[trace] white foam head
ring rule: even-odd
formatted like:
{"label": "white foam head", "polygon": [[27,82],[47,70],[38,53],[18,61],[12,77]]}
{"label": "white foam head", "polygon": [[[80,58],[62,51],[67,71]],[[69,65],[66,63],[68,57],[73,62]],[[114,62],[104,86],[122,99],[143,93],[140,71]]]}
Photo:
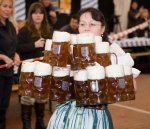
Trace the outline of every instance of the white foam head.
{"label": "white foam head", "polygon": [[95,38],[94,34],[90,33],[80,33],[82,34],[78,34],[77,37],[77,43],[80,44],[86,44],[95,43]]}
{"label": "white foam head", "polygon": [[68,67],[60,67],[54,66],[53,69],[52,76],[57,77],[61,77],[70,76],[70,68]]}
{"label": "white foam head", "polygon": [[21,72],[34,72],[35,64],[37,63],[33,62],[30,62],[24,61],[21,66]]}
{"label": "white foam head", "polygon": [[106,75],[108,77],[115,77],[113,78],[118,77],[124,77],[124,72],[123,65],[110,65],[105,67]]}
{"label": "white foam head", "polygon": [[52,40],[51,39],[47,39],[45,45],[45,50],[50,51],[51,51]]}
{"label": "white foam head", "polygon": [[85,69],[87,69],[88,79],[93,80],[98,80],[106,78],[105,77],[105,70],[103,66],[99,65],[95,65],[93,66],[89,66]]}
{"label": "white foam head", "polygon": [[101,43],[102,41],[102,37],[100,36],[95,36],[95,43]]}
{"label": "white foam head", "polygon": [[71,34],[71,36],[70,43],[73,44],[77,44],[77,35],[75,34]]}
{"label": "white foam head", "polygon": [[124,70],[124,74],[127,75],[131,75],[132,73],[132,67],[128,65],[123,65]]}
{"label": "white foam head", "polygon": [[84,70],[79,70],[74,72],[74,80],[77,81],[87,81],[88,80],[87,77],[87,70],[83,69]]}
{"label": "white foam head", "polygon": [[53,42],[59,42],[57,43],[66,42],[70,42],[70,34],[68,32],[54,31],[52,39]]}
{"label": "white foam head", "polygon": [[109,53],[110,51],[110,47],[108,42],[103,42],[99,43],[96,43],[95,46],[95,50],[97,54],[104,53]]}
{"label": "white foam head", "polygon": [[44,76],[51,75],[52,71],[52,66],[50,64],[41,62],[37,62],[35,66],[34,73],[35,76]]}

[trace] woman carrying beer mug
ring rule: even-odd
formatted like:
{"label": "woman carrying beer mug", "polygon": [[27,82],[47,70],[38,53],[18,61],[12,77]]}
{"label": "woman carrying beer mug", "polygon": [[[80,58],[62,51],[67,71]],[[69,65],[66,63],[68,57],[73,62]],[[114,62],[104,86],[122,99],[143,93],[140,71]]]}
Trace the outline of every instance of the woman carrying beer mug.
{"label": "woman carrying beer mug", "polygon": [[[82,107],[78,107],[76,101],[68,101],[68,102],[61,104],[56,107],[56,109],[49,122],[48,127],[47,129],[78,129],[114,129],[112,120],[111,115],[107,107],[107,104],[103,104],[99,105],[99,108],[89,108],[84,106]],[[107,35],[106,32],[106,27],[105,20],[103,15],[99,10],[92,8],[85,8],[87,9],[82,9],[80,10],[78,15],[79,15],[78,19],[79,23],[79,33],[92,33],[98,36],[102,36],[102,37],[104,41],[108,41]]]}
{"label": "woman carrying beer mug", "polygon": [[[25,26],[19,31],[18,38],[18,51],[22,60],[30,59],[40,57],[44,56],[43,55],[44,48],[45,42],[46,39],[50,39],[52,36],[52,30],[48,23],[45,10],[42,4],[38,2],[36,2],[31,5],[29,9],[28,15]],[[46,127],[43,120],[45,107],[45,102],[43,103],[38,103],[35,99],[35,103],[32,102],[33,99],[29,97],[24,97],[21,93],[21,114],[23,125],[23,129],[31,129],[31,116],[32,108],[33,104],[35,105],[36,119],[36,129],[46,129]]]}

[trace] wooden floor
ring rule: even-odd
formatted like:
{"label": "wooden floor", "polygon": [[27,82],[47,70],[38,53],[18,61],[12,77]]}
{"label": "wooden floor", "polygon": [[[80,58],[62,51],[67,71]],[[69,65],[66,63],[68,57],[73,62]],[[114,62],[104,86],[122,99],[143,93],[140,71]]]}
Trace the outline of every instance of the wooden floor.
{"label": "wooden floor", "polygon": [[[150,74],[146,74],[144,75],[140,75],[137,80],[138,87],[136,95],[136,100],[114,104],[109,106],[112,116],[114,125],[114,129],[150,129]],[[7,115],[7,128],[5,129],[22,129],[22,125],[20,117],[20,105],[19,105],[17,92],[13,92],[12,95],[10,104],[9,109]],[[45,112],[45,123],[47,124],[51,116],[48,105],[47,106]],[[34,111],[33,109],[32,120],[32,129],[34,129],[35,120],[35,116]],[[56,106],[53,106],[53,111],[55,107]]]}

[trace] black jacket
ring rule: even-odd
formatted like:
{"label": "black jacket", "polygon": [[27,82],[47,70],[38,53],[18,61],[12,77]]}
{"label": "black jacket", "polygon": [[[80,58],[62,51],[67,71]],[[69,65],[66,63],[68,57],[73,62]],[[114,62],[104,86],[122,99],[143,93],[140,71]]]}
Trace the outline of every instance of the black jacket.
{"label": "black jacket", "polygon": [[[0,21],[0,54],[3,54],[11,58],[12,59],[13,59],[16,51],[17,42],[17,38],[16,31],[12,23],[8,20],[6,21],[6,25],[3,25]],[[13,74],[13,67],[9,68],[10,69],[6,68],[0,69],[0,76],[12,76]],[[0,65],[4,64],[6,63],[2,60],[0,60]]]}
{"label": "black jacket", "polygon": [[[44,48],[35,48],[35,41],[36,41],[41,37],[38,35],[34,37],[32,37],[31,32],[26,28],[28,27],[24,27],[19,31],[18,38],[18,43],[17,52],[19,53],[21,60],[29,59],[43,56],[43,54]],[[43,38],[48,39],[52,38],[52,33],[50,33],[44,36],[42,36]]]}

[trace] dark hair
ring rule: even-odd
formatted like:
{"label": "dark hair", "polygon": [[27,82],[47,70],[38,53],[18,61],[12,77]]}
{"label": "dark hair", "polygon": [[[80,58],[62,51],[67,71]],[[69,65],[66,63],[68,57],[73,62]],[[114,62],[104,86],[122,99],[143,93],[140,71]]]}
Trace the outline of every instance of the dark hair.
{"label": "dark hair", "polygon": [[102,37],[104,41],[108,41],[107,27],[105,19],[103,14],[100,10],[93,8],[83,8],[85,9],[81,9],[78,13],[78,14],[77,18],[79,23],[80,19],[80,18],[82,14],[89,12],[91,15],[93,20],[94,19],[96,21],[97,21],[101,22],[102,26],[105,26],[105,31]]}
{"label": "dark hair", "polygon": [[26,26],[31,33],[33,37],[34,36],[39,35],[39,33],[37,29],[35,27],[34,23],[32,19],[32,14],[36,12],[38,10],[42,11],[40,12],[44,14],[44,17],[40,28],[40,32],[42,36],[46,35],[52,31],[52,30],[48,22],[46,12],[44,7],[41,3],[37,2],[34,3],[30,5],[32,6],[30,6],[26,22]]}
{"label": "dark hair", "polygon": [[70,20],[71,18],[76,19],[78,20],[77,14],[71,14],[70,16]]}

